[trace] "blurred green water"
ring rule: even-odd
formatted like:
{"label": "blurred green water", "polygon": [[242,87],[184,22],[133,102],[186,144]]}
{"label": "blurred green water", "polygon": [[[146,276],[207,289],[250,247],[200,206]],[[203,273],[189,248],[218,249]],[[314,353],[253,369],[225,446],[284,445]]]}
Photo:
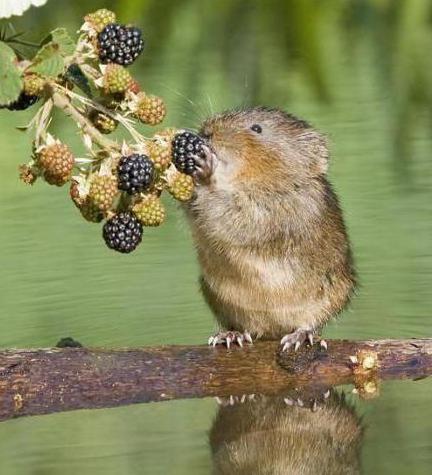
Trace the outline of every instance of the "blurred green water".
{"label": "blurred green water", "polygon": [[[417,64],[413,50],[431,37],[430,16],[425,18],[427,1],[398,2],[399,10],[388,13],[389,1],[349,2],[351,9],[342,8],[343,2],[290,2],[218,2],[202,2],[90,2],[94,8],[107,4],[121,10],[125,20],[136,20],[147,33],[149,44],[141,65],[133,69],[147,90],[164,96],[170,111],[166,125],[193,126],[210,111],[248,104],[275,104],[309,120],[328,134],[332,143],[331,177],[343,203],[362,286],[350,309],[325,331],[328,336],[353,338],[431,336],[432,272],[431,234],[432,188],[431,137],[427,82],[431,70],[428,58]],[[82,221],[68,198],[66,189],[54,189],[40,183],[29,189],[17,181],[16,165],[27,160],[31,141],[12,127],[30,119],[31,112],[12,114],[0,110],[0,198],[0,257],[0,347],[50,346],[63,336],[71,335],[89,346],[132,346],[168,343],[202,343],[213,330],[213,321],[197,290],[198,271],[188,230],[180,211],[169,203],[168,223],[160,229],[148,230],[140,250],[130,256],[119,256],[107,250],[101,241],[100,227]],[[90,412],[86,411],[12,421],[0,425],[0,473],[8,475],[94,474],[204,474],[212,471],[207,436],[216,408],[212,400],[192,400]],[[385,383],[377,400],[355,403],[358,414],[363,415],[366,428],[362,453],[364,474],[427,474],[432,465],[431,381]],[[16,24],[41,32],[67,21],[73,31],[88,8],[83,1],[59,3],[50,0],[47,6],[19,19]],[[55,132],[77,146],[78,140],[72,125],[63,122]],[[425,91],[423,95],[416,93],[419,83]]]}

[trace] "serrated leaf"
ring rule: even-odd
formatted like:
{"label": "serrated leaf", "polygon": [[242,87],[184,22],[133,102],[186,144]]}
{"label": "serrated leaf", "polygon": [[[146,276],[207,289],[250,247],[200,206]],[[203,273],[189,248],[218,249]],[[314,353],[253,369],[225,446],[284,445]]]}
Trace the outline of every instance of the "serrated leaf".
{"label": "serrated leaf", "polygon": [[81,89],[88,97],[92,97],[92,93],[90,85],[88,79],[84,74],[81,69],[77,64],[73,64],[69,66],[64,77]]}
{"label": "serrated leaf", "polygon": [[0,105],[7,105],[16,100],[19,96],[23,87],[23,83],[20,70],[15,63],[16,59],[16,56],[13,50],[3,42],[0,42]]}
{"label": "serrated leaf", "polygon": [[60,52],[59,45],[56,43],[48,43],[43,46],[36,55],[33,60],[33,64],[27,70],[45,77],[56,78],[64,72],[64,60]]}
{"label": "serrated leaf", "polygon": [[58,45],[59,50],[60,54],[64,57],[71,56],[75,51],[76,46],[75,43],[70,36],[68,32],[65,28],[57,28],[50,33],[42,42],[41,45],[43,46],[50,43]]}

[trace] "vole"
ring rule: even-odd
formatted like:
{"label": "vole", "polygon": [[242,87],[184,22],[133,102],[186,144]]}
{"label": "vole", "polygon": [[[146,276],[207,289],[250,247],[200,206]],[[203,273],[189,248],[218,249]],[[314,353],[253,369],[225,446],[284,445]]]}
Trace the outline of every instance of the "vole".
{"label": "vole", "polygon": [[208,340],[211,345],[251,342],[253,338],[273,339],[280,338],[284,349],[297,348],[306,341],[313,343],[314,336],[330,318],[338,314],[347,304],[355,286],[355,275],[349,241],[338,199],[327,178],[329,155],[326,139],[305,121],[278,109],[257,107],[221,113],[204,121],[199,134],[206,142],[203,155],[195,157],[196,169],[194,176],[197,185],[195,196],[186,206],[201,269],[201,289],[222,330]]}
{"label": "vole", "polygon": [[280,475],[285,474],[308,475],[357,475],[361,474],[360,458],[363,430],[360,421],[353,408],[346,403],[343,395],[333,393],[326,403],[313,412],[309,408],[287,405],[283,397],[266,397],[258,396],[253,400],[220,407],[210,432],[210,443],[214,475]]}

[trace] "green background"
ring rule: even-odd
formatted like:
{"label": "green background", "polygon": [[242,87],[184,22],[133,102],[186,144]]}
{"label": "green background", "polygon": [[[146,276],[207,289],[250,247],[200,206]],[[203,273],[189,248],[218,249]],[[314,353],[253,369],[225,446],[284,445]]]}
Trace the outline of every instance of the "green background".
{"label": "green background", "polygon": [[[227,108],[260,104],[281,107],[308,120],[330,137],[332,155],[331,178],[341,199],[352,242],[360,279],[360,289],[349,310],[325,330],[327,337],[370,338],[431,336],[432,280],[432,167],[431,152],[432,58],[432,8],[429,0],[269,1],[214,0],[210,1],[48,1],[47,5],[12,20],[16,30],[28,30],[27,39],[37,40],[56,26],[66,26],[75,33],[83,15],[99,7],[113,8],[123,22],[133,22],[142,28],[147,41],[145,54],[131,69],[145,90],[165,98],[169,112],[164,126],[195,127],[209,114]],[[28,188],[17,179],[17,166],[29,159],[31,139],[13,127],[27,123],[37,108],[21,113],[0,112],[0,300],[0,347],[29,347],[52,346],[62,336],[72,336],[89,346],[117,347],[204,342],[215,327],[197,286],[198,270],[188,228],[179,209],[168,199],[168,221],[161,229],[147,230],[140,249],[129,257],[113,253],[103,245],[100,226],[83,221],[69,199],[67,188],[59,189],[40,183]],[[96,411],[86,411],[16,420],[0,424],[0,473],[8,475],[83,474],[208,474],[212,468],[207,434],[216,410],[214,400],[189,400]],[[364,474],[427,474],[432,465],[431,380],[383,384],[380,398],[366,402],[352,399],[366,426],[362,454]],[[74,126],[59,117],[54,133],[76,148],[79,140]]]}

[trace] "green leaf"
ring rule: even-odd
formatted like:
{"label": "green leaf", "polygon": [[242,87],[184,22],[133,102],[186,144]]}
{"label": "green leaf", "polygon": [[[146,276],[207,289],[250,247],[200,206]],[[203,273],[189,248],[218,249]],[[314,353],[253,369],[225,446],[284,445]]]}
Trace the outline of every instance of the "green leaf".
{"label": "green leaf", "polygon": [[36,55],[33,60],[33,64],[28,69],[28,71],[33,72],[45,77],[52,78],[56,78],[64,72],[64,60],[61,54],[59,46],[57,43],[51,42],[43,46]]}
{"label": "green leaf", "polygon": [[13,50],[3,42],[0,42],[0,105],[7,105],[16,100],[19,96],[23,87],[23,83],[20,71],[16,64],[16,56]]}
{"label": "green leaf", "polygon": [[75,42],[74,42],[65,28],[58,28],[53,31],[42,41],[41,45],[43,46],[47,44],[52,43],[58,45],[59,53],[64,57],[71,56],[75,52],[76,46]]}

